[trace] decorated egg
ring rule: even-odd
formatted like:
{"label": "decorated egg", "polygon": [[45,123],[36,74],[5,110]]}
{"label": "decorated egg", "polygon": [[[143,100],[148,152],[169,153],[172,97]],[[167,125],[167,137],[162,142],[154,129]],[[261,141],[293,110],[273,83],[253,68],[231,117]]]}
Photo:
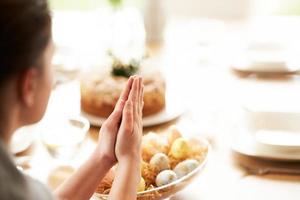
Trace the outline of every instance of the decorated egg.
{"label": "decorated egg", "polygon": [[158,187],[169,184],[170,183],[176,180],[177,180],[177,176],[175,172],[171,170],[165,170],[161,172],[157,175],[156,180],[156,184]]}
{"label": "decorated egg", "polygon": [[189,153],[189,148],[188,141],[186,139],[182,138],[177,138],[179,139],[176,139],[173,143],[171,147],[170,153],[174,158],[178,159],[182,159],[187,157]]}
{"label": "decorated egg", "polygon": [[181,161],[183,162],[178,163],[174,169],[174,171],[176,174],[178,178],[180,178],[186,175],[191,172],[198,167],[199,164],[198,161],[197,161],[193,159],[188,159],[190,160]]}
{"label": "decorated egg", "polygon": [[170,169],[169,159],[166,154],[162,153],[158,153],[156,154],[151,158],[150,163],[152,165],[156,167],[159,172],[167,169]]}

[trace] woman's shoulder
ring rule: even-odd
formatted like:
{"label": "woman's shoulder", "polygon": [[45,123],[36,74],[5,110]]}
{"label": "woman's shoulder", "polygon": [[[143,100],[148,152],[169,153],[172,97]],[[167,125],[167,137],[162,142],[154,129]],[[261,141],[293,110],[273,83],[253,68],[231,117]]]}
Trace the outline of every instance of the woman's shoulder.
{"label": "woman's shoulder", "polygon": [[21,200],[26,199],[27,192],[26,194],[26,184],[25,180],[23,176],[16,167],[13,162],[9,154],[5,149],[4,145],[0,140],[0,195],[1,199],[14,199],[12,200],[19,199]]}
{"label": "woman's shoulder", "polygon": [[19,171],[13,162],[11,157],[9,153],[5,150],[4,145],[0,142],[0,199],[21,200],[50,200],[54,199],[49,189],[40,182],[26,175]]}
{"label": "woman's shoulder", "polygon": [[54,197],[51,192],[49,188],[45,185],[39,181],[35,179],[28,176],[25,176],[26,182],[28,184],[26,184],[29,190],[31,195],[31,199],[33,200],[37,199],[36,200],[44,199],[42,200],[53,200],[54,198]]}

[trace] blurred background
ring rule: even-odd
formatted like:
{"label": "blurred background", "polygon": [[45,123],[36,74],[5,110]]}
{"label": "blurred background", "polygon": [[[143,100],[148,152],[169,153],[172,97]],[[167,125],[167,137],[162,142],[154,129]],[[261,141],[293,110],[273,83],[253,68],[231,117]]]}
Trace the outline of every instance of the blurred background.
{"label": "blurred background", "polygon": [[170,44],[170,49],[174,50],[172,45],[176,45],[182,50],[186,48],[196,48],[218,44],[218,52],[209,48],[202,48],[195,62],[208,60],[212,50],[218,54],[218,59],[222,59],[222,63],[227,62],[233,62],[230,57],[250,42],[274,42],[290,46],[296,42],[299,29],[297,25],[297,20],[293,20],[300,12],[300,0],[224,0],[220,1],[216,0],[151,0],[54,0],[50,0],[54,18],[54,40],[58,47],[59,56],[54,60],[56,64],[64,63],[65,67],[70,68],[78,67],[84,68],[106,60],[100,54],[111,48],[120,49],[121,46],[131,49],[129,54],[135,55],[139,48],[143,48],[145,43],[152,45],[163,42]]}
{"label": "blurred background", "polygon": [[[256,0],[228,0],[218,1],[214,0],[210,1],[206,0],[189,0],[185,1],[175,0],[171,1],[167,0],[163,2],[165,2],[168,6],[168,10],[172,15],[191,16],[211,17],[224,18],[238,18],[242,16],[247,16],[255,14],[276,14],[295,15],[299,14],[300,10],[299,11],[300,2],[296,0],[266,0],[262,1]],[[83,10],[96,9],[96,8],[104,5],[108,5],[108,1],[104,0],[88,0],[84,1],[80,0],[50,0],[51,5],[53,9],[58,10]],[[137,7],[142,8],[146,1],[138,0],[128,0],[123,2],[126,5],[132,5]]]}
{"label": "blurred background", "polygon": [[[190,115],[192,119],[192,123],[184,123],[187,127],[205,132],[232,132],[230,128],[240,119],[234,111],[249,106],[261,109],[300,110],[300,93],[294,91],[299,89],[297,81],[297,74],[300,68],[299,54],[300,50],[300,21],[298,16],[300,12],[300,0],[292,0],[176,0],[49,0],[53,11],[53,37],[57,47],[53,63],[58,73],[58,82],[66,79],[65,75],[72,75],[93,69],[100,69],[108,65],[107,52],[112,50],[120,57],[127,59],[147,55],[150,59],[152,65],[161,69],[164,73],[167,80],[168,90],[186,98],[181,101],[188,105],[196,105]],[[279,80],[259,75],[271,75],[275,73],[283,75]]]}

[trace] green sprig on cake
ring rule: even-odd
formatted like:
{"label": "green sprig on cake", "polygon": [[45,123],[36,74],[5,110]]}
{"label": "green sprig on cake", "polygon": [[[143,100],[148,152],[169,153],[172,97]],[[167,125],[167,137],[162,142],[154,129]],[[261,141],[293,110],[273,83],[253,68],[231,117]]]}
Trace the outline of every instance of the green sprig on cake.
{"label": "green sprig on cake", "polygon": [[125,63],[120,60],[120,59],[115,56],[110,52],[109,53],[109,54],[113,61],[112,66],[112,72],[111,70],[112,75],[117,76],[129,77],[136,74],[139,71],[141,63],[141,60],[133,59],[131,59],[129,63]]}
{"label": "green sprig on cake", "polygon": [[124,64],[121,62],[117,60],[114,61],[112,67],[112,73],[114,76],[118,76],[129,77],[137,73],[139,69],[140,66],[140,62],[133,59],[134,60],[131,60],[129,64]]}

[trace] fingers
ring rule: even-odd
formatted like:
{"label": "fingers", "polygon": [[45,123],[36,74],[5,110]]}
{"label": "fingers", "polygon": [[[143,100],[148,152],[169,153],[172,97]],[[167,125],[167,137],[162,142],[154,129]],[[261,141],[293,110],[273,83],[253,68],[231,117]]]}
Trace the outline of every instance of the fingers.
{"label": "fingers", "polygon": [[137,106],[137,112],[139,116],[140,114],[140,109],[141,105],[140,98],[142,86],[142,79],[143,78],[139,77],[138,87],[138,91]]}
{"label": "fingers", "polygon": [[120,129],[121,129],[126,132],[132,133],[135,125],[141,126],[141,113],[143,90],[142,79],[143,78],[134,76],[132,81],[132,85],[130,90],[126,101],[124,104],[124,108],[122,112],[122,120]]}
{"label": "fingers", "polygon": [[139,127],[141,126],[142,115],[141,108],[142,104],[141,100],[142,92],[143,85],[142,84],[142,79],[140,76],[138,79],[138,88],[136,102],[137,100],[137,109],[135,113],[136,124],[137,122]]}
{"label": "fingers", "polygon": [[133,120],[134,122],[133,113],[133,102],[131,100],[127,100],[122,113],[122,121],[120,129],[125,133],[130,134],[133,132]]}
{"label": "fingers", "polygon": [[129,95],[128,100],[132,101],[133,105],[133,111],[134,117],[136,120],[136,115],[138,108],[138,94],[139,90],[138,92],[139,84],[139,77],[135,77],[133,83],[132,88]]}
{"label": "fingers", "polygon": [[138,110],[138,106],[137,108],[138,102],[138,96],[139,80],[140,78],[135,76],[134,78],[133,76],[133,80],[130,92],[129,93],[128,98],[125,104],[123,111],[122,121],[121,128],[126,132],[130,131],[128,132],[132,133],[133,129],[133,125],[136,120],[136,113]]}
{"label": "fingers", "polygon": [[137,128],[140,129],[142,128],[142,110],[143,104],[142,106],[143,102],[142,103],[143,95],[143,82],[142,78],[139,78],[139,86],[137,103],[138,107],[137,105],[137,111],[135,115],[136,123]]}
{"label": "fingers", "polygon": [[140,106],[139,97],[140,99],[141,86],[142,78],[140,77],[138,77],[137,86],[138,84],[136,95],[136,109],[134,115],[135,113],[135,119],[138,124],[140,120],[140,118],[139,120],[140,116]]}
{"label": "fingers", "polygon": [[114,118],[114,120],[119,121],[121,118],[123,109],[128,98],[134,79],[134,77],[130,77],[127,82],[127,84],[123,91],[122,92],[119,98],[119,99],[116,104],[114,110],[110,116],[109,117],[110,119]]}
{"label": "fingers", "polygon": [[144,86],[142,80],[141,82],[141,88],[139,96],[139,101],[140,105],[139,110],[141,117],[142,115],[143,106],[144,102],[143,104],[144,90]]}
{"label": "fingers", "polygon": [[132,84],[134,80],[135,76],[132,77],[132,76],[128,79],[127,84],[125,88],[122,92],[120,96],[119,100],[124,101],[126,101],[128,98],[132,85]]}

